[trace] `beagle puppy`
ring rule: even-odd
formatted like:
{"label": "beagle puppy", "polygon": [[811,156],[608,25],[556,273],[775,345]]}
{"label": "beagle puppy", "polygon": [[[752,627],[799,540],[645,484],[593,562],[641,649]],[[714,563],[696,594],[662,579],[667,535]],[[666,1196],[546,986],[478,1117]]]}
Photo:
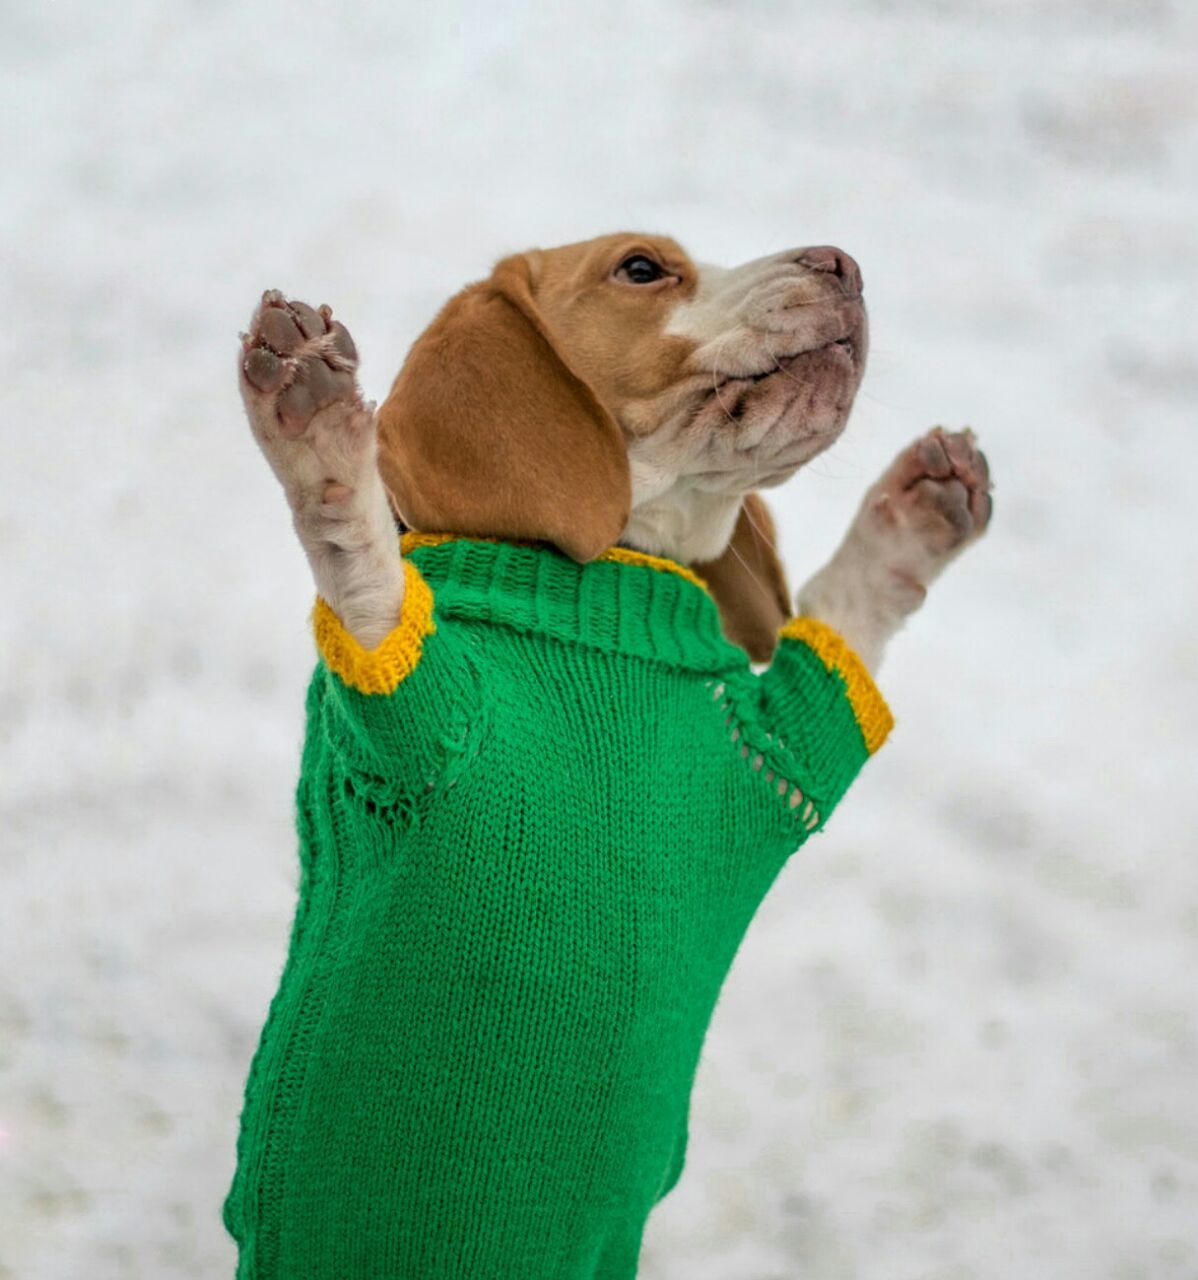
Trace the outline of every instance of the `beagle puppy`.
{"label": "beagle puppy", "polygon": [[[331,314],[267,291],[243,340],[240,385],[253,433],[284,489],[319,592],[364,647],[372,648],[391,630],[403,604],[404,580],[395,532],[396,516],[410,529],[548,541],[579,562],[618,544],[692,565],[713,590],[727,634],[758,661],[768,661],[776,632],[793,610],[767,507],[757,491],[781,484],[838,438],[846,422],[867,361],[868,327],[859,266],[845,251],[825,246],[789,250],[730,268],[694,263],[678,243],[663,236],[617,234],[504,258],[487,278],[455,295],[414,344],[381,410],[362,400],[355,381],[357,354],[349,333]],[[933,579],[989,524],[991,501],[988,465],[971,432],[935,429],[905,449],[868,492],[840,548],[798,593],[797,613],[826,621],[875,672],[888,640],[922,602]]]}
{"label": "beagle puppy", "polygon": [[[862,378],[869,342],[859,266],[836,247],[793,248],[731,269],[697,264],[669,237],[621,234],[509,257],[452,299],[417,340],[378,412],[358,393],[354,341],[332,312],[266,292],[242,343],[240,385],[253,432],[285,492],[318,588],[317,631],[325,662],[313,682],[299,804],[303,880],[290,958],[248,1084],[237,1175],[225,1209],[244,1277],[504,1276],[623,1280],[634,1275],[644,1219],[682,1169],[690,1082],[719,984],[751,915],[783,859],[820,825],[890,722],[869,673],[939,571],[984,531],[992,514],[987,465],[970,432],[933,431],[904,450],[868,492],[841,546],[792,601],[761,490],[779,485],[840,436]],[[756,677],[745,655],[771,667]]]}

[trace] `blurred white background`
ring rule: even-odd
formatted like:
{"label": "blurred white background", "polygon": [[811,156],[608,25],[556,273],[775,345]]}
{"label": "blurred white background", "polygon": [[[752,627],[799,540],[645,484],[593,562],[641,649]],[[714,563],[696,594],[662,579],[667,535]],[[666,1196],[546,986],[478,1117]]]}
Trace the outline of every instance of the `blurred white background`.
{"label": "blurred white background", "polygon": [[844,441],[771,498],[795,582],[832,548],[868,482],[903,443],[936,421],[977,427],[998,480],[993,533],[942,581],[889,655],[881,681],[900,723],[828,830],[787,867],[753,927],[721,999],[696,1087],[687,1173],[651,1221],[642,1258],[646,1280],[1021,1280],[1042,1277],[1191,1280],[1198,1274],[1198,552],[1195,470],[1198,465],[1198,7],[1185,0],[882,0],[527,4],[23,3],[0,4],[4,158],[0,175],[3,662],[0,696],[0,1275],[5,1280],[229,1277],[234,1253],[219,1224],[247,1064],[283,961],[296,882],[291,807],[311,646],[309,577],[278,489],[250,439],[235,391],[236,338],[264,285],[333,304],[358,338],[367,393],[383,394],[409,343],[448,295],[508,251],[625,228],[673,233],[700,259],[733,263],[791,245],[838,242],[863,263],[875,337],[871,368]]}

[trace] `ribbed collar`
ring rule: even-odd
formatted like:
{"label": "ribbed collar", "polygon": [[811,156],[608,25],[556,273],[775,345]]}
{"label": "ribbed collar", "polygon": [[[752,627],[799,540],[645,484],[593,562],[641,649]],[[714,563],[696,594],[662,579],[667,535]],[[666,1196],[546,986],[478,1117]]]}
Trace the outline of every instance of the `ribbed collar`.
{"label": "ribbed collar", "polygon": [[717,608],[701,579],[677,562],[615,547],[590,563],[578,564],[550,546],[441,535],[404,534],[401,545],[433,590],[437,615],[491,623],[605,651],[624,653],[691,670],[715,672],[746,663],[745,653],[723,637]]}

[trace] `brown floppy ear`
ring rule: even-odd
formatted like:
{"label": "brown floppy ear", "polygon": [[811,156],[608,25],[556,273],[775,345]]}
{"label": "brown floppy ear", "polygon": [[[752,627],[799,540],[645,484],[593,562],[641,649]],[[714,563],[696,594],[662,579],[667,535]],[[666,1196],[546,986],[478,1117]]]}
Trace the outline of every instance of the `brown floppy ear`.
{"label": "brown floppy ear", "polygon": [[774,523],[764,500],[754,491],[745,496],[728,548],[716,560],[693,565],[695,572],[705,579],[717,604],[724,632],[728,639],[744,648],[754,661],[765,662],[772,657],[776,643],[776,632],[793,614],[784,571],[776,549],[776,533]]}
{"label": "brown floppy ear", "polygon": [[531,291],[528,259],[520,255],[500,262],[489,280],[467,288],[450,301],[412,348],[379,414],[379,468],[403,522],[414,530],[549,541],[578,562],[592,559],[617,542],[629,518],[631,487],[626,448],[618,426],[559,351],[538,310]]}

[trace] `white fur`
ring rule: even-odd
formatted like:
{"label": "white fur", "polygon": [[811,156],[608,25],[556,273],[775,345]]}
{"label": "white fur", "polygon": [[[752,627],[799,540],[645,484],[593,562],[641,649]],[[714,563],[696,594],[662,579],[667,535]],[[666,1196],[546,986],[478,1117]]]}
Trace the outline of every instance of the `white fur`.
{"label": "white fur", "polygon": [[842,635],[870,672],[877,672],[887,643],[925,599],[927,588],[948,559],[934,556],[916,527],[909,522],[887,526],[868,500],[859,511],[844,540],[829,562],[808,580],[798,593],[798,613],[824,622]]}
{"label": "white fur", "polygon": [[632,484],[632,512],[621,539],[622,544],[656,555],[666,556],[686,564],[699,563],[717,558],[729,544],[741,503],[742,493],[712,493],[699,488],[677,470],[677,459],[670,459],[668,448],[655,450],[638,439],[630,445],[629,454]]}
{"label": "white fur", "polygon": [[798,592],[799,613],[822,620],[842,634],[872,672],[879,665],[886,642],[924,601],[929,585],[964,548],[985,530],[990,514],[988,467],[971,430],[951,434],[937,427],[903,450],[866,496],[844,540],[830,561]]}

